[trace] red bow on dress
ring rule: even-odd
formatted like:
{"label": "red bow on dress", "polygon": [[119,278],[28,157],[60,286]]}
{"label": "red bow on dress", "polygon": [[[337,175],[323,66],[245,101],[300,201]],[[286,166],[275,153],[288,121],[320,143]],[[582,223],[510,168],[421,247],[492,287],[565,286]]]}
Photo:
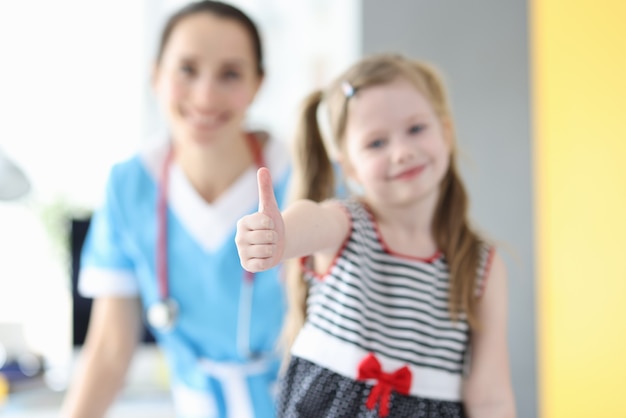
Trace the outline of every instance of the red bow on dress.
{"label": "red bow on dress", "polygon": [[389,402],[392,389],[401,394],[408,395],[411,387],[412,373],[406,365],[392,373],[387,373],[383,372],[380,362],[371,352],[359,363],[358,375],[357,379],[360,380],[374,379],[378,381],[372,389],[366,403],[367,408],[371,410],[375,408],[378,401],[380,400],[379,417],[386,417],[389,413]]}

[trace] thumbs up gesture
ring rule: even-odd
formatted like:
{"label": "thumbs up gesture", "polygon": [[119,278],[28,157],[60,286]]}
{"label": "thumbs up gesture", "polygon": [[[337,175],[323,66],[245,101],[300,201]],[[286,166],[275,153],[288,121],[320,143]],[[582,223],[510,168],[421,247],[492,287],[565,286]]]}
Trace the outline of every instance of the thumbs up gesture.
{"label": "thumbs up gesture", "polygon": [[241,218],[237,224],[236,243],[242,267],[251,272],[257,272],[269,269],[277,265],[281,261],[284,250],[285,235],[283,218],[278,206],[274,193],[271,177],[268,169],[264,167],[258,170],[257,175],[259,198],[259,205],[258,212]]}

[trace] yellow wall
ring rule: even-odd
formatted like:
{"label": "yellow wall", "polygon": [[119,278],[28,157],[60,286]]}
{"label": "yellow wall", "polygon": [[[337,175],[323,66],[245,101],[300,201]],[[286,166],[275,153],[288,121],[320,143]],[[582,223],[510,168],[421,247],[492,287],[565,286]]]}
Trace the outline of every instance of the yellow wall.
{"label": "yellow wall", "polygon": [[611,417],[626,417],[626,0],[533,0],[531,4],[531,55],[532,67],[538,273],[540,409],[542,418]]}

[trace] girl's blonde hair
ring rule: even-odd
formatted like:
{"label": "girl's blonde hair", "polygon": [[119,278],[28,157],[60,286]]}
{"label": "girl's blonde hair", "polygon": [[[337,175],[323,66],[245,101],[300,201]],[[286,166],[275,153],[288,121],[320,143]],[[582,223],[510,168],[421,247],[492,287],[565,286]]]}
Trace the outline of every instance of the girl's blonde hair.
{"label": "girl's blonde hair", "polygon": [[[441,123],[448,126],[452,144],[449,168],[440,185],[440,194],[436,209],[432,230],[436,243],[448,262],[450,274],[450,291],[449,310],[452,317],[456,319],[465,314],[472,329],[477,327],[475,290],[477,286],[479,264],[482,239],[470,226],[468,218],[468,197],[459,175],[456,160],[456,144],[450,108],[442,81],[435,70],[423,63],[400,56],[384,54],[371,56],[356,63],[337,79],[326,89],[313,92],[305,99],[294,142],[294,169],[290,196],[291,200],[304,199],[320,201],[334,197],[336,184],[332,164],[318,125],[317,112],[320,102],[325,101],[328,108],[331,132],[330,144],[339,152],[343,152],[348,112],[348,105],[351,94],[345,91],[346,83],[356,92],[367,87],[387,84],[400,78],[407,80],[429,101]],[[283,341],[289,348],[306,319],[307,287],[298,260],[290,260],[287,264],[287,290],[289,307],[283,334]]]}

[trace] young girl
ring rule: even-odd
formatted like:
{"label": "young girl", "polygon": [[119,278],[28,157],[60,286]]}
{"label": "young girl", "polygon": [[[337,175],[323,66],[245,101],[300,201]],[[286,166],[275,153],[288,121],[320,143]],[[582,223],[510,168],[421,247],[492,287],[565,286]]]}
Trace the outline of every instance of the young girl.
{"label": "young girl", "polygon": [[[467,217],[468,200],[457,169],[453,123],[443,87],[435,72],[425,65],[399,56],[381,55],[362,60],[337,79],[327,90],[315,92],[307,98],[298,139],[295,171],[296,201],[282,215],[275,203],[269,173],[262,168],[258,173],[260,211],[239,220],[236,240],[243,268],[256,272],[271,268],[284,259],[300,258],[301,272],[290,278],[290,306],[288,337],[297,333],[282,388],[279,412],[282,417],[513,417],[515,413],[509,373],[506,336],[507,298],[505,265],[492,246],[470,227]],[[324,200],[332,197],[333,173],[316,118],[317,108],[323,100],[329,109],[334,151],[349,182],[357,187],[356,197],[345,200]]]}
{"label": "young girl", "polygon": [[280,361],[275,349],[285,310],[283,289],[276,268],[253,276],[242,270],[234,242],[236,220],[257,208],[256,168],[262,165],[271,168],[279,198],[286,183],[288,154],[278,142],[244,130],[245,116],[263,81],[264,69],[260,38],[254,23],[237,8],[220,2],[204,1],[190,3],[171,17],[164,28],[153,72],[153,86],[171,130],[161,144],[115,166],[111,172],[104,205],[94,214],[82,256],[79,290],[95,300],[80,369],[67,395],[62,417],[103,417],[120,389],[138,339],[141,319],[145,316],[170,366],[173,398],[177,416],[200,418],[231,417],[243,418],[276,416],[272,393]]}

